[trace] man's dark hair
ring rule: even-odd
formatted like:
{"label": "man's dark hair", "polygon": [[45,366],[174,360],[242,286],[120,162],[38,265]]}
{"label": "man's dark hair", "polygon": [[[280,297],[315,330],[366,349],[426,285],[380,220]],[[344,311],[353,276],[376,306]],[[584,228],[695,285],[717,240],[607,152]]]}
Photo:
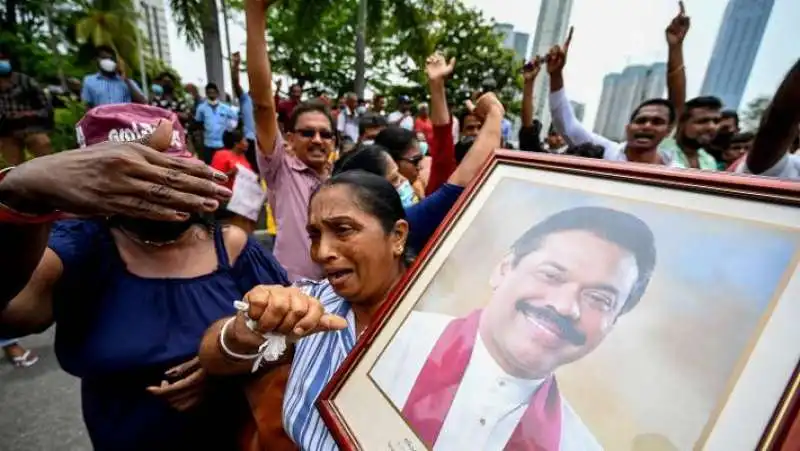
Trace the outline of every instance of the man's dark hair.
{"label": "man's dark hair", "polygon": [[680,118],[680,122],[684,122],[691,118],[692,111],[696,109],[701,109],[722,110],[723,104],[719,98],[712,96],[702,96],[691,99],[686,102],[685,106]]}
{"label": "man's dark hair", "polygon": [[177,83],[177,79],[175,75],[168,71],[162,71],[157,75],[156,79],[158,80],[162,80],[166,77],[170,79],[173,83]]}
{"label": "man's dark hair", "polygon": [[755,139],[755,133],[751,132],[743,132],[734,135],[731,139],[731,144],[745,143],[751,141]]}
{"label": "man's dark hair", "polygon": [[739,116],[737,112],[733,110],[725,110],[721,112],[721,119],[724,120],[729,119],[733,119],[736,127],[738,129],[740,125],[740,120]]}
{"label": "man's dark hair", "polygon": [[557,213],[536,224],[524,233],[512,246],[513,264],[517,265],[522,258],[537,250],[546,237],[554,233],[573,230],[589,232],[632,253],[635,258],[638,270],[638,277],[622,309],[620,315],[629,312],[639,303],[649,283],[656,264],[656,255],[655,238],[649,226],[634,215],[603,207],[579,207]]}
{"label": "man's dark hair", "polygon": [[633,122],[643,108],[649,106],[662,106],[668,109],[669,115],[669,124],[673,124],[676,120],[676,112],[675,108],[672,103],[668,100],[659,98],[652,98],[654,99],[649,99],[641,103],[633,112],[630,117],[630,122]]}
{"label": "man's dark hair", "polygon": [[477,115],[473,114],[472,112],[465,108],[461,111],[461,112],[458,117],[459,121],[459,132],[463,131],[463,130],[467,117],[472,116],[479,119]]}
{"label": "man's dark hair", "polygon": [[315,112],[323,114],[329,120],[331,131],[336,132],[336,127],[329,109],[323,102],[317,99],[315,99],[305,102],[303,102],[296,106],[292,112],[286,125],[288,132],[294,132],[299,118],[303,114]]}
{"label": "man's dark hair", "polygon": [[216,90],[218,94],[219,92],[218,86],[215,83],[211,82],[205,86],[205,90],[207,91],[210,89]]}
{"label": "man's dark hair", "polygon": [[386,127],[388,124],[387,120],[382,116],[373,112],[367,112],[359,118],[359,134],[363,136],[368,129],[380,127]]}
{"label": "man's dark hair", "polygon": [[334,175],[349,171],[358,170],[363,171],[383,177],[386,177],[388,171],[387,154],[387,150],[381,146],[377,145],[368,145],[359,147],[359,148],[340,157],[334,165],[332,172]]}
{"label": "man's dark hair", "polygon": [[381,131],[375,139],[375,143],[385,148],[395,161],[398,162],[402,160],[406,152],[413,145],[416,140],[416,136],[414,132],[398,126],[392,125]]}
{"label": "man's dark hair", "polygon": [[585,157],[585,158],[602,159],[604,158],[605,150],[603,146],[589,142],[574,146],[568,147],[564,154],[567,155]]}
{"label": "man's dark hair", "polygon": [[107,53],[111,55],[116,58],[117,54],[113,48],[107,45],[100,45],[96,47],[95,48],[95,55],[99,55],[101,53]]}

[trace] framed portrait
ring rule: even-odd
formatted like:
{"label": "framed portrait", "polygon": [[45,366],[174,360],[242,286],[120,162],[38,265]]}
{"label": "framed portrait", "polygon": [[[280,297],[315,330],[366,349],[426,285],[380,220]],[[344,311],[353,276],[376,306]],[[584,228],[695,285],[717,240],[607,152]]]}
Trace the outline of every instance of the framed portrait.
{"label": "framed portrait", "polygon": [[800,379],[800,184],[772,179],[516,152],[497,152],[462,198],[384,306],[318,401],[319,409],[342,449],[410,451],[415,450],[657,451],[696,450],[722,451],[783,450],[797,416]]}

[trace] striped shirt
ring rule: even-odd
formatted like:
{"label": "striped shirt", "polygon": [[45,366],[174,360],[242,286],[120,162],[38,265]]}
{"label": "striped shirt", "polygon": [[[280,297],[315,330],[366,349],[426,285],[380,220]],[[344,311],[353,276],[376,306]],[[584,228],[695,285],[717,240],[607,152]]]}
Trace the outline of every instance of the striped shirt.
{"label": "striped shirt", "polygon": [[297,343],[283,403],[283,420],[285,430],[299,448],[305,451],[336,451],[338,447],[322,419],[315,405],[320,394],[348,354],[354,347],[356,341],[355,318],[348,302],[335,293],[327,280],[317,282],[302,280],[295,284],[305,293],[321,301],[325,309],[329,313],[338,315],[347,319],[348,328],[339,331],[314,334],[302,339]]}
{"label": "striped shirt", "polygon": [[[130,103],[134,100],[127,82],[117,75],[109,77],[98,72],[85,77],[82,84],[81,99],[91,107],[109,104]],[[141,91],[134,80],[130,80],[132,86],[141,95]]]}

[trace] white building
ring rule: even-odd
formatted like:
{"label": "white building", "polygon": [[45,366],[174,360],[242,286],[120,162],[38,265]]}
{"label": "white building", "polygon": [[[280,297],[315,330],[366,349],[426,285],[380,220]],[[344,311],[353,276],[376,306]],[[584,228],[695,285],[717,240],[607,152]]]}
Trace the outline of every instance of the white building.
{"label": "white building", "polygon": [[526,33],[514,32],[514,45],[513,49],[515,52],[517,59],[523,61],[528,61],[528,49],[530,41],[530,35]]}
{"label": "white building", "polygon": [[657,63],[649,66],[635,65],[626,67],[622,73],[613,73],[606,76],[603,82],[603,89],[594,126],[594,132],[613,140],[625,141],[625,128],[634,110],[644,101],[653,98],[664,98],[666,89],[666,77],[667,67],[665,63]]}
{"label": "white building", "polygon": [[[570,25],[570,17],[573,0],[542,0],[539,12],[531,56],[538,55],[542,56],[546,55],[550,48],[556,44],[563,45]],[[543,129],[547,130],[550,126],[551,118],[549,107],[549,78],[543,69],[538,77],[535,87],[534,95],[535,103],[535,113],[543,125]]]}
{"label": "white building", "polygon": [[495,32],[501,36],[502,42],[503,47],[510,49],[514,49],[514,27],[512,24],[504,23],[497,23],[494,27]]}
{"label": "white building", "polygon": [[171,55],[170,51],[164,0],[136,0],[138,4],[136,5],[139,13],[139,28],[141,32],[147,54],[150,58],[161,60],[167,65],[171,65]]}

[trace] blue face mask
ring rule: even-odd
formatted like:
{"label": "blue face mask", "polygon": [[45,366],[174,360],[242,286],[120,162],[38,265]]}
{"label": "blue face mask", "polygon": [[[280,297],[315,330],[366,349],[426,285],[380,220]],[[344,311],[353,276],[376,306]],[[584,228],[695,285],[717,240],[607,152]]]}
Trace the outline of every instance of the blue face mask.
{"label": "blue face mask", "polygon": [[426,142],[420,142],[418,145],[420,152],[423,156],[426,156],[428,152],[429,148],[428,143]]}
{"label": "blue face mask", "polygon": [[4,75],[8,75],[12,72],[12,68],[11,64],[9,60],[0,60],[0,76]]}
{"label": "blue face mask", "polygon": [[153,84],[151,87],[151,90],[154,95],[159,96],[163,95],[163,90],[162,86],[157,84]]}
{"label": "blue face mask", "polygon": [[419,202],[419,199],[414,191],[412,186],[408,180],[406,180],[396,189],[401,199],[404,208],[408,208],[414,205]]}

